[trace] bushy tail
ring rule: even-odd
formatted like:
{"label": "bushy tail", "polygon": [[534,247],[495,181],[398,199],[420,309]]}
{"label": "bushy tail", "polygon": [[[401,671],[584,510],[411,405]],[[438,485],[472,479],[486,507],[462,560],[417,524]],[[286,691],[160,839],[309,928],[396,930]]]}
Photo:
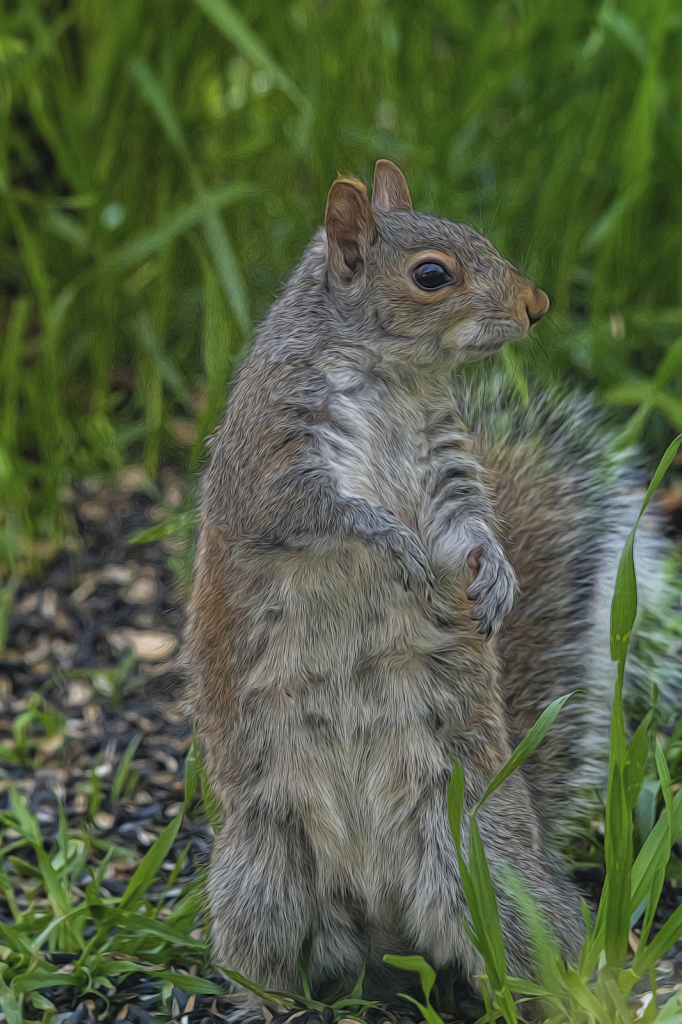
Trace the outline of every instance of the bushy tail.
{"label": "bushy tail", "polygon": [[[610,607],[617,567],[628,533],[636,519],[644,495],[643,476],[633,451],[619,452],[591,398],[554,392],[531,397],[527,405],[508,384],[494,380],[469,385],[463,400],[463,416],[476,436],[481,460],[489,469],[489,480],[504,526],[506,550],[519,578],[520,592],[498,636],[504,667],[504,684],[515,742],[525,734],[544,707],[556,697],[576,689],[584,691],[566,710],[525,771],[539,811],[549,828],[564,838],[575,821],[578,800],[603,787],[606,777],[610,710],[616,671],[609,654]],[[649,704],[656,684],[664,707],[678,709],[682,706],[682,588],[676,576],[671,545],[664,539],[655,511],[641,522],[634,548],[641,606],[631,644],[626,684],[631,700]]]}

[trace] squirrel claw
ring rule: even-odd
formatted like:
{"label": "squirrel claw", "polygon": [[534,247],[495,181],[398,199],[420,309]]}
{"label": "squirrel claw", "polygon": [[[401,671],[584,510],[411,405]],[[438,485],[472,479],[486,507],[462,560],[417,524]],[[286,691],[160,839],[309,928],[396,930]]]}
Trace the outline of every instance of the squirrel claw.
{"label": "squirrel claw", "polygon": [[477,603],[471,614],[471,618],[479,621],[478,633],[487,633],[486,640],[499,629],[505,616],[512,606],[516,582],[514,571],[501,550],[478,548],[470,553],[467,563],[471,569],[478,565],[476,578],[466,592],[467,598]]}

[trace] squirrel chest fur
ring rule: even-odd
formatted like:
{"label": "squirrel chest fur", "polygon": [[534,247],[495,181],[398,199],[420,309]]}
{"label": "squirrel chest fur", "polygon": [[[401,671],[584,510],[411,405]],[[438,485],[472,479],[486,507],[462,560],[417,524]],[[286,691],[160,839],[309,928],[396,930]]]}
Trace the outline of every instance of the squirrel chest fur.
{"label": "squirrel chest fur", "polygon": [[436,381],[419,392],[402,388],[400,380],[369,379],[359,371],[341,366],[328,369],[326,379],[329,387],[324,421],[319,424],[317,435],[321,457],[337,480],[340,491],[349,496],[358,496],[393,513],[417,533],[427,513],[427,496],[439,471],[451,478],[479,475],[463,423],[457,424],[453,410],[456,406],[453,390]]}
{"label": "squirrel chest fur", "polygon": [[[586,721],[607,718],[611,668],[597,599],[602,572],[613,573],[630,509],[618,474],[596,442],[588,408],[570,401],[525,409],[501,389],[472,391],[452,378],[457,365],[495,353],[505,342],[523,337],[548,308],[548,298],[470,228],[414,212],[405,180],[393,163],[378,161],[371,206],[363,185],[352,179],[339,179],[330,190],[325,222],[261,329],[238,375],[203,483],[198,546],[185,646],[197,732],[225,822],[215,844],[210,882],[214,945],[219,959],[266,988],[296,988],[298,952],[311,935],[310,978],[316,989],[354,982],[365,964],[380,990],[383,953],[421,953],[446,976],[472,978],[482,965],[465,932],[466,910],[447,813],[447,789],[454,755],[464,768],[469,806],[508,759],[513,746],[553,698],[587,684],[587,692],[524,770],[513,774],[483,806],[479,822],[498,897],[511,974],[532,976],[533,955],[503,881],[502,866],[511,862],[544,909],[569,960],[580,947],[583,925],[579,902],[559,863],[553,837],[584,770]],[[400,992],[404,977],[385,983]]]}

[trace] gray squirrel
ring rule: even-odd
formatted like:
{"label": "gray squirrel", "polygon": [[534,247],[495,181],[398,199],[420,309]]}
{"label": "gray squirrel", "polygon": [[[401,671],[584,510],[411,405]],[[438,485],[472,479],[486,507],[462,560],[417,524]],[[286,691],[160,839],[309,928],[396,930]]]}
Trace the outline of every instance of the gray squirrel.
{"label": "gray squirrel", "polygon": [[[477,800],[546,705],[560,694],[582,689],[530,761],[495,792],[478,817],[498,899],[511,975],[533,977],[533,953],[499,869],[511,863],[546,913],[565,958],[576,960],[585,928],[578,897],[557,852],[582,790],[603,774],[614,672],[608,649],[608,610],[618,559],[641,500],[630,487],[627,456],[612,454],[589,400],[548,395],[525,405],[499,383],[468,384],[453,371],[524,337],[549,308],[549,299],[472,228],[415,212],[405,178],[395,165],[382,159],[376,164],[371,204],[360,180],[339,178],[329,192],[324,223],[259,330],[235,382],[203,481],[197,554],[184,648],[191,679],[189,698],[206,767],[225,822],[215,844],[208,888],[216,959],[266,988],[297,990],[299,950],[310,935],[309,977],[314,988],[354,984],[368,957],[377,974],[383,953],[420,953],[445,977],[472,978],[483,966],[464,929],[467,913],[446,809],[453,754],[465,769],[467,807]],[[651,516],[637,543],[637,563],[646,593],[658,592],[665,545]],[[404,974],[387,985],[404,991]]]}

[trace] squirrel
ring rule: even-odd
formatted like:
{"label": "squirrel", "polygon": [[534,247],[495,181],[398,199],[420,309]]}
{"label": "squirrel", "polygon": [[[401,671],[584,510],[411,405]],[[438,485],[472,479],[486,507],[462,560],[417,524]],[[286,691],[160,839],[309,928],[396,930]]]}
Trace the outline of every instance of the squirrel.
{"label": "squirrel", "polygon": [[[329,190],[324,223],[259,330],[234,384],[203,478],[196,559],[184,644],[197,735],[224,823],[215,843],[208,886],[215,958],[267,989],[297,991],[299,950],[310,937],[309,977],[315,991],[355,982],[369,958],[370,976],[396,993],[405,989],[405,975],[381,971],[383,953],[421,954],[447,979],[472,979],[484,967],[467,934],[467,911],[446,809],[453,755],[461,762],[466,780],[465,809],[473,805],[544,708],[558,695],[581,689],[534,756],[497,789],[479,811],[479,824],[497,896],[511,975],[533,977],[534,953],[499,869],[511,863],[546,914],[565,959],[576,961],[585,929],[578,894],[561,861],[559,837],[582,784],[596,774],[595,730],[604,751],[614,674],[608,650],[608,605],[620,553],[640,500],[629,492],[627,456],[606,456],[598,417],[587,400],[539,398],[526,405],[492,380],[477,388],[454,371],[523,338],[549,310],[549,298],[471,227],[414,211],[406,179],[393,162],[377,161],[371,198],[359,179],[339,177]],[[652,529],[637,546],[638,567],[654,588],[665,543]]]}

